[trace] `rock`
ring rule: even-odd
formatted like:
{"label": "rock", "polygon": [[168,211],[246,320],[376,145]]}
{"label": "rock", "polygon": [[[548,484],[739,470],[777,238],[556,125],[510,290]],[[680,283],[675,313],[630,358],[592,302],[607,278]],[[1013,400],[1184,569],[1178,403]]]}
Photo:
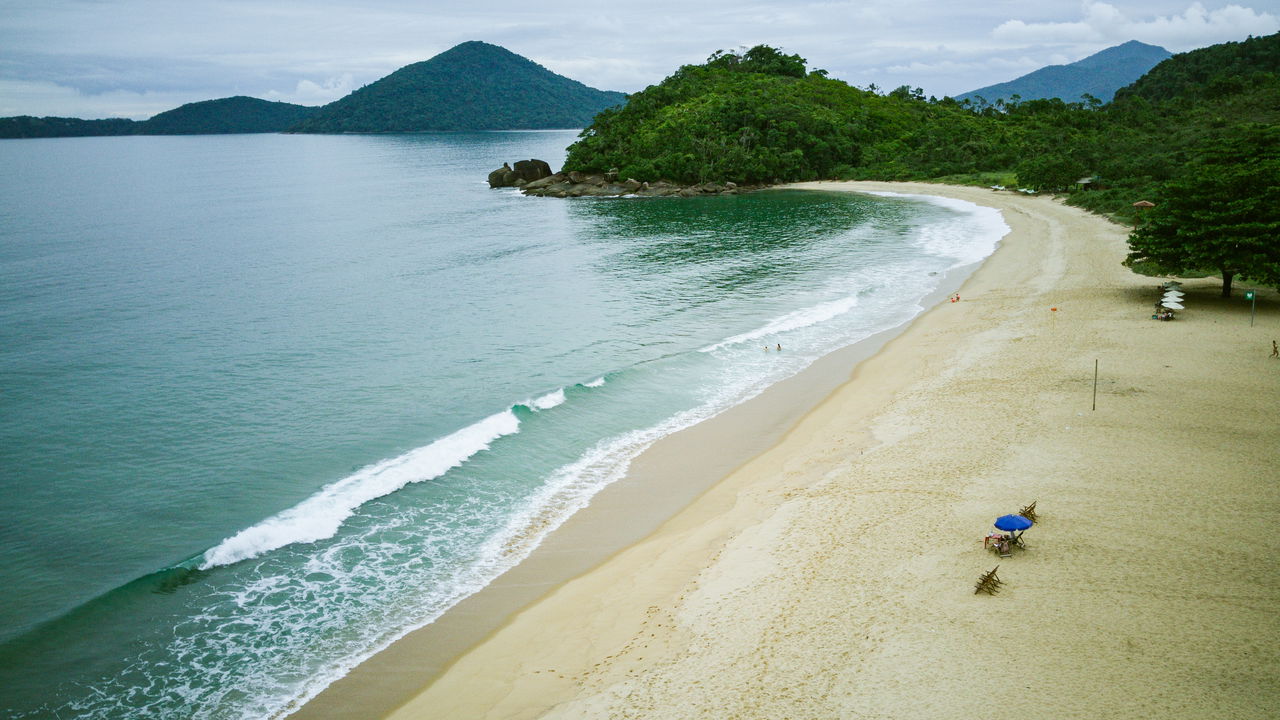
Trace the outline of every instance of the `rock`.
{"label": "rock", "polygon": [[503,187],[508,186],[504,183],[506,174],[512,172],[512,169],[508,163],[504,163],[502,167],[489,173],[488,178],[488,182],[491,188]]}
{"label": "rock", "polygon": [[503,173],[490,181],[507,182],[521,188],[526,195],[550,197],[616,197],[627,196],[650,197],[692,197],[714,195],[736,195],[748,190],[759,189],[755,186],[741,187],[731,182],[708,182],[687,186],[676,185],[665,181],[642,182],[630,177],[624,181],[618,181],[616,173],[589,174],[578,171],[556,173],[529,182],[520,177],[514,169],[509,172],[497,171],[492,175]]}
{"label": "rock", "polygon": [[514,166],[514,171],[519,177],[527,182],[539,180],[550,176],[553,174],[549,165],[545,161],[534,159],[517,161]]}
{"label": "rock", "polygon": [[550,166],[544,161],[535,159],[516,161],[514,168],[508,163],[504,163],[502,167],[489,173],[488,181],[491,188],[506,187],[517,187],[552,176]]}
{"label": "rock", "polygon": [[542,188],[561,182],[565,182],[565,175],[557,173],[546,177],[526,183],[523,187],[527,190]]}

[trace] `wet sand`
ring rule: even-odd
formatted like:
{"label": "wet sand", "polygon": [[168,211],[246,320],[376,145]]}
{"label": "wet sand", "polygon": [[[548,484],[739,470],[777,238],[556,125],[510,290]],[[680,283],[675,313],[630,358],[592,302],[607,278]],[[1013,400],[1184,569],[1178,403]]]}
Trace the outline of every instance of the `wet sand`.
{"label": "wet sand", "polygon": [[[1048,717],[1260,717],[1280,715],[1280,538],[1280,423],[1273,417],[1280,395],[1280,362],[1267,357],[1280,329],[1280,301],[1273,290],[1262,291],[1254,328],[1245,301],[1220,299],[1214,279],[1186,281],[1186,309],[1174,323],[1149,320],[1156,282],[1121,268],[1126,230],[1050,199],[936,185],[822,183],[803,187],[908,192],[956,197],[999,208],[1014,231],[961,288],[961,303],[940,302],[868,359],[838,352],[813,373],[772,390],[777,415],[745,407],[714,430],[678,435],[637,462],[637,477],[685,477],[667,489],[623,484],[541,553],[548,575],[528,561],[499,583],[528,590],[502,609],[480,608],[491,624],[466,637],[400,644],[368,663],[388,668],[354,673],[337,696],[383,698],[367,715],[400,702],[406,688],[425,685],[392,718],[831,718],[951,718],[1015,705]],[[981,548],[992,519],[1037,499],[1042,521],[1026,535],[1028,548],[1003,561]],[[973,581],[998,563],[1006,586],[996,597],[973,594]],[[598,564],[600,546],[583,547],[592,526],[626,547]],[[422,650],[471,647],[439,676]],[[322,696],[298,716],[342,705]],[[1099,368],[1096,410],[1092,409],[1095,359]],[[495,631],[492,620],[524,607]],[[762,430],[738,434],[735,421]],[[400,691],[379,690],[377,676]]]}

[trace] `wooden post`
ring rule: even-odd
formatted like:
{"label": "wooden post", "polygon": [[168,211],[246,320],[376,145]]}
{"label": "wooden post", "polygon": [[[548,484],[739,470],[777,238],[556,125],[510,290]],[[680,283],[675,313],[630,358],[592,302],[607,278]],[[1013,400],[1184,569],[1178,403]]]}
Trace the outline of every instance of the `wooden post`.
{"label": "wooden post", "polygon": [[1096,412],[1096,402],[1098,379],[1098,359],[1095,359],[1095,371],[1093,389],[1093,397],[1092,410]]}

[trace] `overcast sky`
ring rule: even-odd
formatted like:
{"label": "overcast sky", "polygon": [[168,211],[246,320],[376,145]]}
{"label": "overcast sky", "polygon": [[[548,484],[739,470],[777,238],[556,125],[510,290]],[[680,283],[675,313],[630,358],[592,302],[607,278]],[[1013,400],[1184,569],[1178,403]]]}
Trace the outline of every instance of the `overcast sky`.
{"label": "overcast sky", "polygon": [[499,45],[595,88],[633,92],[657,82],[681,64],[703,61],[712,51],[766,43],[797,54],[850,84],[889,89],[906,84],[941,98],[1011,79],[1043,66],[1071,62],[1133,38],[1177,52],[1280,31],[1280,0],[1241,0],[1237,3],[1177,0],[982,0],[855,0],[851,1],[653,0],[638,2],[528,0],[512,1],[368,0],[358,3],[329,0],[0,0],[0,115],[144,118],[188,102],[237,95],[315,105],[332,101],[409,63],[425,60],[463,41],[480,40]]}

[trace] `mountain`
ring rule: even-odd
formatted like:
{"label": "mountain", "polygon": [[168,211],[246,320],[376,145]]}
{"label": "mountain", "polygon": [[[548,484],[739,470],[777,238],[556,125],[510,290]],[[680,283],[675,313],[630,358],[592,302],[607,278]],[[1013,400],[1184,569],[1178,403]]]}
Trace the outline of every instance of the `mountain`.
{"label": "mountain", "polygon": [[1163,48],[1134,41],[1130,41],[1102,51],[1071,64],[1048,66],[1008,82],[988,86],[959,95],[956,99],[975,101],[980,97],[990,103],[1000,100],[1008,101],[1014,94],[1024,100],[1058,98],[1068,102],[1081,102],[1085,93],[1108,103],[1117,90],[1134,82],[1172,54]]}
{"label": "mountain", "polygon": [[80,137],[89,136],[260,133],[281,132],[313,114],[317,108],[240,96],[190,103],[156,115],[145,121],[122,119],[84,120],[72,118],[18,116],[0,119],[0,138]]}
{"label": "mountain", "polygon": [[190,103],[156,115],[140,124],[139,134],[162,135],[193,134],[269,133],[281,132],[313,115],[318,108],[279,102],[274,102],[243,96]]}
{"label": "mountain", "polygon": [[498,46],[470,40],[427,60],[409,65],[326,106],[310,118],[299,123],[291,131],[308,133],[385,132],[574,128],[586,126],[597,112],[624,103],[627,97],[621,93],[601,91],[556,74],[527,59]]}

